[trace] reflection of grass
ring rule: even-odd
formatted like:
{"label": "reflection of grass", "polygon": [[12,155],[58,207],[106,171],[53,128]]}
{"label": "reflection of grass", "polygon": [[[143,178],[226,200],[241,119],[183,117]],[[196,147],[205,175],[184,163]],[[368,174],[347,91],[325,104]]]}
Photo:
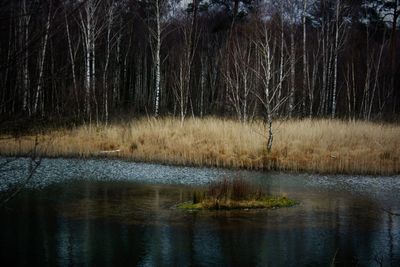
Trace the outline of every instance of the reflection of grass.
{"label": "reflection of grass", "polygon": [[[240,122],[221,118],[187,119],[182,126],[180,121],[171,117],[161,119],[141,119],[128,122],[105,125],[84,125],[69,129],[49,129],[38,135],[38,151],[48,156],[66,156],[89,157],[93,156],[114,157],[151,162],[158,162],[170,164],[228,167],[255,169],[270,169],[332,173],[385,174],[395,174],[400,172],[400,125],[383,125],[367,122],[347,122],[336,120],[307,120],[275,122],[274,142],[271,152],[267,154],[264,124],[260,121],[244,124]],[[36,135],[26,134],[18,139],[0,133],[0,155],[21,155],[31,151],[35,143]]]}
{"label": "reflection of grass", "polygon": [[295,205],[296,202],[284,196],[276,196],[274,197],[268,196],[259,188],[252,186],[241,178],[236,178],[232,180],[224,179],[220,181],[210,184],[208,190],[205,192],[193,192],[193,201],[179,204],[178,208],[185,210],[216,209],[243,209],[266,208],[272,208],[289,207]]}

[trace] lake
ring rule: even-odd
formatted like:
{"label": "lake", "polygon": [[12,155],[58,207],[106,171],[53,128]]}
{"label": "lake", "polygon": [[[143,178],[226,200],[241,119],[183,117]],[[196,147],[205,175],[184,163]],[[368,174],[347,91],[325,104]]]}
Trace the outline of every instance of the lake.
{"label": "lake", "polygon": [[[0,255],[3,266],[54,266],[229,266],[329,266],[333,262],[338,266],[400,266],[400,217],[392,213],[400,213],[400,176],[385,177],[296,174],[273,172],[240,171],[208,168],[178,167],[111,160],[44,159],[25,189],[0,210]],[[207,186],[209,182],[226,177],[240,176],[252,183],[260,186],[271,195],[284,195],[299,202],[295,207],[267,210],[205,211],[192,212],[176,209],[176,204],[190,200],[193,190]],[[26,177],[29,160],[22,158],[5,165],[0,172],[0,191],[2,196]],[[7,159],[1,158],[0,164]]]}

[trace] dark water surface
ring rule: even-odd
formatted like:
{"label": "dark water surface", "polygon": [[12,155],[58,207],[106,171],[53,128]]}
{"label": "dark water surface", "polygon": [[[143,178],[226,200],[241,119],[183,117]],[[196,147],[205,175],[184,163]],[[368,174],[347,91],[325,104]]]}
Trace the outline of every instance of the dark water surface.
{"label": "dark water surface", "polygon": [[[283,194],[301,203],[295,207],[270,210],[184,212],[174,208],[177,203],[190,199],[193,188],[205,186],[209,182],[223,176],[234,177],[238,172],[225,170],[175,167],[117,161],[93,160],[85,161],[57,159],[45,159],[33,179],[24,190],[4,208],[0,208],[0,266],[213,266],[329,266],[334,261],[336,266],[400,266],[400,217],[390,213],[400,213],[400,177],[371,177],[300,175],[279,173],[239,172],[243,177],[256,184],[261,184],[270,194]],[[21,159],[7,165],[5,171],[0,172],[0,189],[4,191],[18,183],[25,176],[27,160]]]}

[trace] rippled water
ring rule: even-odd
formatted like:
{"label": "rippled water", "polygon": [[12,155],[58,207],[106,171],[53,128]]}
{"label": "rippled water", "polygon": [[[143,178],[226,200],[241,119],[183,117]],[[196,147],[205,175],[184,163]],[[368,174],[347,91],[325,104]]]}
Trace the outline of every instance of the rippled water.
{"label": "rippled water", "polygon": [[[112,266],[120,265],[157,266],[328,266],[334,261],[337,266],[400,266],[400,217],[390,213],[400,213],[400,177],[327,176],[300,174],[269,173],[186,167],[178,167],[105,160],[44,159],[37,171],[25,190],[0,210],[0,256],[2,261],[11,265]],[[193,190],[221,177],[232,177],[239,174],[250,181],[261,186],[271,194],[283,194],[300,202],[296,207],[273,210],[183,212],[174,208],[177,203],[190,199]],[[18,159],[2,167],[0,174],[0,189],[4,193],[23,180],[27,171],[28,159]],[[0,165],[6,159],[0,159]]]}

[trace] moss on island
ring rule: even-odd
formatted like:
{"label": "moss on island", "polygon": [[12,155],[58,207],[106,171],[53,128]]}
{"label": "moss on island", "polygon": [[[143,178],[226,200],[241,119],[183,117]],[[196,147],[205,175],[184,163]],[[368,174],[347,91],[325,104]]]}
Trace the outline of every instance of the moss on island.
{"label": "moss on island", "polygon": [[178,208],[184,210],[221,210],[244,209],[256,209],[289,207],[295,205],[296,202],[284,196],[267,196],[260,187],[255,187],[246,182],[241,178],[236,178],[231,180],[225,179],[210,184],[207,191],[198,191],[194,192],[192,201],[181,203],[177,205]]}
{"label": "moss on island", "polygon": [[266,209],[287,207],[294,206],[296,202],[283,196],[277,197],[268,197],[263,199],[243,200],[222,200],[222,201],[210,199],[205,199],[199,203],[188,202],[182,203],[177,206],[179,209],[186,210],[206,210],[204,209],[213,210],[221,210],[244,209]]}

